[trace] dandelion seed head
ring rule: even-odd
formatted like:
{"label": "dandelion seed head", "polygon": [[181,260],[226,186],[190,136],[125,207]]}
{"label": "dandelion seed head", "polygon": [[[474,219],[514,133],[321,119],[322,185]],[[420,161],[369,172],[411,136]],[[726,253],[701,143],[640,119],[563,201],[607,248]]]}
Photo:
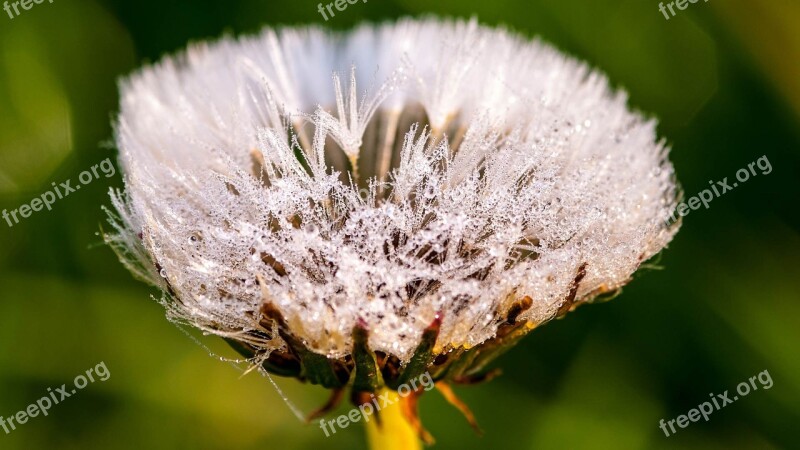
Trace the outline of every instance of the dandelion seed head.
{"label": "dandelion seed head", "polygon": [[199,44],[132,75],[121,83],[121,108],[115,133],[125,177],[125,192],[113,192],[115,234],[107,237],[131,272],[169,292],[169,316],[223,337],[241,340],[269,352],[287,345],[258,320],[264,301],[274,305],[291,329],[310,349],[335,359],[353,351],[352,330],[357,323],[367,324],[370,347],[407,361],[437,313],[443,318],[437,348],[474,347],[493,337],[520,298],[532,302],[516,319],[539,323],[552,319],[567,302],[582,302],[625,285],[640,265],[665,247],[678,228],[667,224],[678,191],[664,142],[657,139],[655,123],[628,109],[626,94],[612,90],[604,76],[541,42],[467,21],[427,19],[363,26],[341,34],[314,27],[266,30],[257,36]]}

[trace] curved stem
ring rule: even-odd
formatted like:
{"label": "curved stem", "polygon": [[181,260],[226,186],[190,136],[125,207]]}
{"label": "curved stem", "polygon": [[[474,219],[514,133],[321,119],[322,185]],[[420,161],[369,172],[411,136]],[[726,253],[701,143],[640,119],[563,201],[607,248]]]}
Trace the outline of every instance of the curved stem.
{"label": "curved stem", "polygon": [[408,421],[403,413],[401,399],[395,391],[384,389],[376,393],[376,397],[389,395],[389,401],[386,406],[382,406],[379,412],[380,418],[380,425],[374,415],[366,424],[367,439],[369,444],[369,448],[373,450],[421,450],[422,446],[417,434]]}

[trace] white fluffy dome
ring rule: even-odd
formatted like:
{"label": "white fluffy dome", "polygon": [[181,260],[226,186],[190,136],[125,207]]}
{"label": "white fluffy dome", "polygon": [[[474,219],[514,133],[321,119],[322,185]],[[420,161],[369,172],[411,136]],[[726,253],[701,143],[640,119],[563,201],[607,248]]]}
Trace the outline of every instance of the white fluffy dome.
{"label": "white fluffy dome", "polygon": [[531,306],[517,318],[539,324],[576,303],[623,286],[642,262],[662,250],[677,230],[666,223],[677,197],[674,174],[663,143],[657,140],[655,124],[628,110],[625,95],[611,90],[604,76],[542,43],[471,22],[428,19],[361,27],[342,34],[314,28],[265,29],[259,36],[193,45],[187,52],[144,69],[124,81],[116,136],[127,191],[114,194],[116,234],[108,238],[134,273],[168,291],[170,316],[219,335],[243,341],[267,352],[283,348],[283,340],[258,322],[263,301],[271,303],[285,318],[290,330],[314,351],[338,358],[351,353],[353,326],[361,320],[370,329],[369,346],[407,361],[437,312],[444,318],[436,347],[440,350],[475,346],[492,337],[514,303],[529,296]]}

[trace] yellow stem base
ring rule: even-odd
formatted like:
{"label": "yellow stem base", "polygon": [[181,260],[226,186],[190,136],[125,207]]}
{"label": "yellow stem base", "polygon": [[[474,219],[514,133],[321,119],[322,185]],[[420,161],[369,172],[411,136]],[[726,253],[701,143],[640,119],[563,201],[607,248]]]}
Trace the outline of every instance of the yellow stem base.
{"label": "yellow stem base", "polygon": [[403,413],[400,396],[396,392],[384,388],[384,389],[376,393],[376,397],[389,395],[390,404],[380,409],[380,426],[373,415],[366,424],[367,439],[371,450],[421,450],[422,446],[417,433],[412,427]]}

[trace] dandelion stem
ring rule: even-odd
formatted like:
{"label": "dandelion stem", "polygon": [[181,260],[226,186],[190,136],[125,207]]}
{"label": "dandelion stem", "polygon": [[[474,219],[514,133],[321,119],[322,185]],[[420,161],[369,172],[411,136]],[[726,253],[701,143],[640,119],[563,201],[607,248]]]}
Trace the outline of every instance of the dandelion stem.
{"label": "dandelion stem", "polygon": [[370,450],[421,450],[422,446],[416,432],[403,414],[400,396],[394,391],[384,389],[376,394],[384,399],[388,392],[390,402],[387,406],[383,406],[380,410],[380,425],[374,418],[366,423],[367,438]]}

